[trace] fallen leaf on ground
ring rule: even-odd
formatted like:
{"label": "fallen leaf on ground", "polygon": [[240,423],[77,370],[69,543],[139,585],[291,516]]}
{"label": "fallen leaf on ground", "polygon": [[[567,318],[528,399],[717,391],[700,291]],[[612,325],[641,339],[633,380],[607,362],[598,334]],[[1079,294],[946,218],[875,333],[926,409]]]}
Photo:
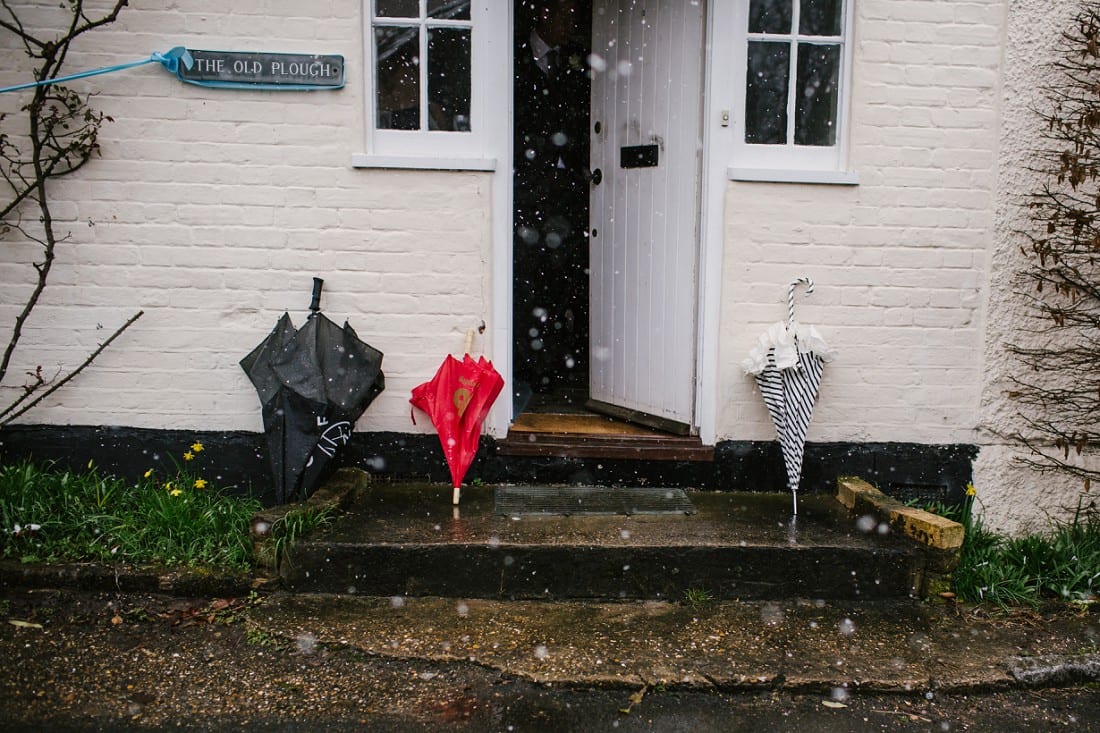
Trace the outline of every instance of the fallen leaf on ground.
{"label": "fallen leaf on ground", "polygon": [[8,619],[8,623],[14,626],[21,628],[28,628],[41,629],[44,627],[40,624],[17,619]]}
{"label": "fallen leaf on ground", "polygon": [[828,708],[839,709],[845,708],[849,707],[846,704],[830,700],[823,700],[822,704]]}
{"label": "fallen leaf on ground", "polygon": [[641,704],[642,701],[649,688],[648,683],[639,690],[629,696],[629,702],[630,704],[623,708],[620,708],[619,712],[625,715],[629,715],[634,706]]}

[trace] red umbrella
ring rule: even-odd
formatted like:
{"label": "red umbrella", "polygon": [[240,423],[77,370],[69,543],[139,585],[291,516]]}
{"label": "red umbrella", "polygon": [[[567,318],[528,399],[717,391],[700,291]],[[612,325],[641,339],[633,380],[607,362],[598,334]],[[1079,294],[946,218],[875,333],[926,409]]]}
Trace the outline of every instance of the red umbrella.
{"label": "red umbrella", "polygon": [[[453,503],[458,505],[461,483],[477,452],[482,424],[493,403],[503,388],[503,379],[490,362],[482,356],[475,360],[466,352],[461,361],[450,355],[446,357],[432,380],[414,388],[410,401],[413,406],[427,413],[437,430],[445,458],[450,469],[453,488]],[[467,337],[467,352],[472,339]]]}

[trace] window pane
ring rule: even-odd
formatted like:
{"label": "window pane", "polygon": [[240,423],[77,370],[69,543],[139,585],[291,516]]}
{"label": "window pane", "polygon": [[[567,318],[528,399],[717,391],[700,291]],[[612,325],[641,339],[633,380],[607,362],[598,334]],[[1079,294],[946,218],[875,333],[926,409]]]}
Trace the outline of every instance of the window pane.
{"label": "window pane", "polygon": [[386,17],[419,18],[419,0],[375,0],[375,9],[376,17]]}
{"label": "window pane", "polygon": [[471,33],[469,29],[437,29],[429,31],[428,52],[428,80],[429,130],[451,130],[470,131],[471,47]]}
{"label": "window pane", "polygon": [[749,33],[776,33],[789,34],[792,30],[792,0],[751,0],[749,11]]}
{"label": "window pane", "polygon": [[838,98],[838,79],[840,63],[840,45],[799,44],[798,57],[795,133],[795,143],[799,145],[830,146],[836,144],[836,133]]}
{"label": "window pane", "polygon": [[785,43],[765,42],[749,42],[748,47],[748,60],[745,119],[745,142],[755,144],[786,144],[788,82],[790,58],[790,45]]}
{"label": "window pane", "polygon": [[800,33],[808,35],[837,36],[841,35],[841,16],[843,0],[801,0],[799,28]]}
{"label": "window pane", "polygon": [[376,81],[377,126],[381,129],[420,130],[419,41],[418,29],[414,27],[375,27],[375,36],[377,67]]}
{"label": "window pane", "polygon": [[470,0],[428,0],[427,13],[429,18],[439,18],[461,20],[470,20]]}

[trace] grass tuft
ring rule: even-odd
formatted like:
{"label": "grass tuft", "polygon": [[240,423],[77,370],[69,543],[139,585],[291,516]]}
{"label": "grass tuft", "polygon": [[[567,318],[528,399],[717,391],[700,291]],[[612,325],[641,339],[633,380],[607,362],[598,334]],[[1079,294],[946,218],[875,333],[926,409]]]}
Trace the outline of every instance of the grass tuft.
{"label": "grass tuft", "polygon": [[1079,507],[1070,521],[1053,521],[1047,531],[1014,538],[1007,538],[985,529],[981,517],[973,512],[974,490],[969,486],[966,499],[962,504],[951,507],[936,505],[925,508],[964,524],[965,534],[958,565],[953,574],[954,591],[961,600],[976,603],[988,602],[1003,607],[1025,605],[1035,607],[1046,601],[1055,600],[1070,602],[1093,601],[1100,593],[1100,518],[1094,510]]}
{"label": "grass tuft", "polygon": [[223,495],[204,481],[191,466],[202,445],[197,443],[185,455],[186,464],[170,477],[159,478],[151,471],[135,483],[104,475],[91,463],[86,471],[78,473],[25,462],[0,466],[0,557],[21,559],[26,562],[72,561],[86,560],[176,566],[204,566],[237,569],[249,568],[251,560],[251,544],[248,533],[249,518],[262,507],[258,501]]}
{"label": "grass tuft", "polygon": [[713,595],[706,588],[697,588],[693,587],[685,590],[683,594],[683,602],[693,610],[699,610],[714,601]]}
{"label": "grass tuft", "polygon": [[334,509],[331,505],[316,507],[305,505],[300,508],[292,509],[275,521],[271,529],[271,534],[274,538],[274,551],[277,567],[281,567],[290,561],[292,550],[301,538],[322,527],[326,526],[332,522],[335,516]]}

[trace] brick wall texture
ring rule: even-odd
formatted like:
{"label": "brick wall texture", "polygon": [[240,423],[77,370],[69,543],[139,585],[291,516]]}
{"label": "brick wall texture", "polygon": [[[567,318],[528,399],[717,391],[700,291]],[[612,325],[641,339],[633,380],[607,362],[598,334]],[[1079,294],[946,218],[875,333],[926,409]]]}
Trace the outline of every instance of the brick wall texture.
{"label": "brick wall texture", "polygon": [[[414,431],[407,402],[411,388],[432,375],[443,355],[463,348],[465,330],[489,318],[490,174],[352,169],[351,154],[364,151],[361,9],[356,2],[226,4],[191,0],[168,4],[138,0],[113,24],[86,37],[66,62],[71,71],[136,60],[180,44],[195,48],[343,54],[350,83],[340,92],[284,93],[207,89],[181,83],[156,64],[73,83],[74,88],[96,91],[94,106],[115,118],[101,132],[102,156],[54,189],[59,230],[72,234],[60,247],[51,283],[26,332],[15,374],[42,363],[47,371],[76,366],[97,343],[140,308],[146,314],[85,373],[26,418],[35,422],[203,429],[262,429],[258,400],[237,362],[267,334],[285,309],[300,324],[308,310],[313,275],[326,279],[322,310],[337,323],[348,318],[361,337],[384,352],[388,385],[358,429]],[[29,276],[29,257],[4,248],[4,316],[8,315]],[[2,83],[24,81],[18,50],[3,48]],[[5,111],[18,104],[17,95],[5,95]]]}
{"label": "brick wall texture", "polygon": [[[810,440],[875,440],[944,443],[976,441],[983,368],[982,350],[999,142],[997,136],[1005,2],[856,2],[850,167],[859,174],[859,186],[732,183],[727,193],[721,364],[733,365],[763,327],[785,314],[786,281],[804,273],[816,279],[817,292],[797,304],[800,321],[816,324],[840,355],[827,368],[810,433]],[[752,386],[728,367],[722,383],[728,384],[720,432],[767,439],[770,425]]]}

